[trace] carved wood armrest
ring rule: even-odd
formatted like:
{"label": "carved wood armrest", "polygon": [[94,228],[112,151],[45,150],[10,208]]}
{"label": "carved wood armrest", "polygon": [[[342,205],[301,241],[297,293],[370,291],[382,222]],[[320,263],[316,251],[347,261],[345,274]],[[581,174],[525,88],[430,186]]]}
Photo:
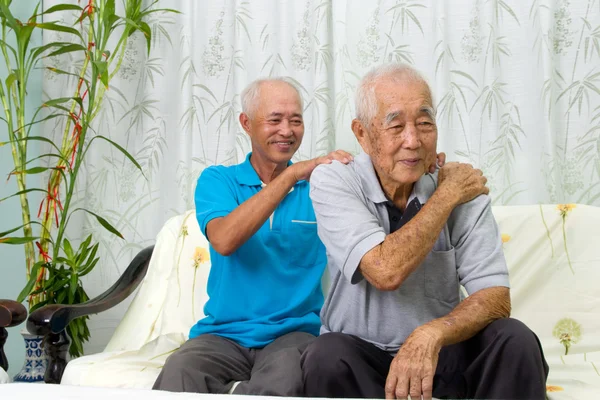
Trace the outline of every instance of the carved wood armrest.
{"label": "carved wood armrest", "polygon": [[8,370],[8,361],[3,348],[4,345],[8,336],[8,331],[4,328],[16,326],[23,322],[27,316],[27,310],[22,304],[15,301],[0,299],[0,367],[6,371]]}
{"label": "carved wood armrest", "polygon": [[64,331],[69,323],[76,318],[105,311],[120,303],[134,291],[145,276],[155,246],[149,246],[138,253],[114,285],[97,297],[83,303],[74,305],[56,304],[47,305],[32,312],[27,320],[27,328],[30,333],[45,336],[45,341],[50,357],[49,363],[44,379],[46,383],[59,383],[66,366],[66,358],[69,341]]}

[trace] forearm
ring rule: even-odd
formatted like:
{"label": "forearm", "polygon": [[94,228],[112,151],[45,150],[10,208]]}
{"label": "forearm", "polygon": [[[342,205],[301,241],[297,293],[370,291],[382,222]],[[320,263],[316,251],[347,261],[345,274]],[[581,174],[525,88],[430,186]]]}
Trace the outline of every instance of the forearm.
{"label": "forearm", "polygon": [[445,316],[434,320],[416,329],[431,334],[438,340],[439,348],[464,341],[472,337],[492,322],[501,318],[506,318],[510,316],[511,309],[510,294],[509,288],[505,287],[494,287],[480,290],[468,297],[457,306],[452,312]]}
{"label": "forearm", "polygon": [[217,252],[224,255],[229,255],[233,253],[253,235],[254,235],[271,215],[285,196],[286,196],[297,181],[293,173],[290,168],[286,168],[281,174],[256,194],[241,204],[225,217],[214,219],[207,226],[207,235],[210,242]]}
{"label": "forearm", "polygon": [[437,239],[456,203],[455,198],[449,193],[439,189],[431,197],[419,212],[405,225],[394,233],[386,236],[384,242],[366,254],[360,264],[361,271],[364,277],[376,287],[382,290],[396,290],[404,281],[424,260],[433,247]]}

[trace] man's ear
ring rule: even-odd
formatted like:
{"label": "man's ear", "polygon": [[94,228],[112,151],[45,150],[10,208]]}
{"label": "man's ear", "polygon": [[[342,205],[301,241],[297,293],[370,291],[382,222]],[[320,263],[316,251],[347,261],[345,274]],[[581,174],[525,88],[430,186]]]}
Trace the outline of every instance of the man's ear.
{"label": "man's ear", "polygon": [[368,133],[361,121],[358,119],[353,119],[351,124],[351,128],[356,138],[361,146],[363,150],[366,154],[370,154],[370,149],[368,137]]}
{"label": "man's ear", "polygon": [[239,120],[240,124],[245,131],[250,135],[251,131],[251,127],[250,118],[246,113],[240,113],[239,118]]}

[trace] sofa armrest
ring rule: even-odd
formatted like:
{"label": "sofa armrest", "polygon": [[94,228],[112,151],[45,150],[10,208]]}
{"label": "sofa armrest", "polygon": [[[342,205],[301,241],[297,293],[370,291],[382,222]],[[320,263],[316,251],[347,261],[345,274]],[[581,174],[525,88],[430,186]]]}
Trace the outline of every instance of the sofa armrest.
{"label": "sofa armrest", "polygon": [[1,299],[0,302],[0,367],[6,371],[8,370],[8,362],[3,347],[8,336],[8,331],[4,328],[16,326],[23,322],[26,318],[27,314],[27,310],[22,304],[15,301]]}
{"label": "sofa armrest", "polygon": [[97,297],[84,303],[72,305],[58,304],[47,305],[32,312],[27,320],[27,329],[30,333],[45,336],[45,342],[50,359],[45,378],[45,383],[59,383],[66,366],[66,354],[69,342],[65,332],[67,325],[76,318],[108,310],[126,299],[137,287],[145,276],[155,246],[149,246],[138,253],[114,285]]}

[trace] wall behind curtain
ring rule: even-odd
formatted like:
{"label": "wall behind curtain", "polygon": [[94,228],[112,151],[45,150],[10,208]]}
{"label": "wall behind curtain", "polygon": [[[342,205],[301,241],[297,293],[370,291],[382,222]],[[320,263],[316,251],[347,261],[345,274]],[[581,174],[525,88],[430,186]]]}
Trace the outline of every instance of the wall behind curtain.
{"label": "wall behind curtain", "polygon": [[[181,14],[156,15],[150,24],[153,32],[152,52],[148,57],[142,35],[131,36],[121,70],[111,86],[95,130],[126,147],[142,165],[145,178],[119,153],[99,143],[90,154],[79,186],[78,203],[108,218],[126,236],[126,240],[115,239],[91,220],[83,218],[72,223],[69,236],[76,239],[92,231],[102,242],[102,262],[87,281],[90,294],[99,294],[117,278],[138,250],[153,243],[156,234],[166,219],[193,207],[193,191],[200,172],[209,165],[241,163],[251,144],[236,120],[240,111],[240,93],[246,84],[260,76],[289,75],[297,82],[305,101],[306,135],[295,160],[307,159],[340,148],[356,153],[360,149],[349,127],[354,111],[353,95],[358,80],[371,66],[391,60],[411,63],[421,70],[430,82],[438,110],[439,150],[447,152],[449,160],[465,161],[485,170],[494,204],[577,203],[600,205],[600,0],[391,0],[371,1],[355,0],[253,1],[163,0],[158,6],[179,9]],[[108,340],[126,305],[92,318],[93,339],[87,350],[99,351]],[[72,95],[75,82],[45,71],[44,94],[55,97]],[[46,63],[66,70],[79,62],[66,56],[48,59]],[[48,136],[61,131],[50,123],[44,128]],[[65,38],[55,32],[44,37],[47,42]],[[43,0],[45,8],[57,3],[53,0]]]}

